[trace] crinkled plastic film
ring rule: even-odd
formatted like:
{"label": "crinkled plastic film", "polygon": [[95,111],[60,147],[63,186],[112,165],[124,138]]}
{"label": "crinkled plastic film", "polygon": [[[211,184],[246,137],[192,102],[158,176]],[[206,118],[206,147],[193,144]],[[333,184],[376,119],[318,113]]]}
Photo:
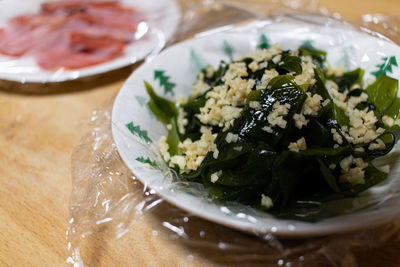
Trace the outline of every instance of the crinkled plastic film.
{"label": "crinkled plastic film", "polygon": [[[109,103],[94,111],[87,125],[86,133],[72,155],[72,170],[73,188],[70,205],[71,216],[67,237],[69,255],[67,261],[70,265],[83,266],[86,262],[86,255],[82,254],[80,249],[90,236],[98,234],[103,227],[107,225],[107,233],[118,239],[129,231],[140,231],[135,228],[137,222],[151,216],[157,219],[149,234],[156,238],[159,232],[168,232],[168,242],[178,243],[186,247],[188,252],[187,258],[206,257],[209,262],[222,265],[238,266],[364,266],[374,255],[374,251],[387,249],[385,262],[392,262],[394,267],[400,264],[400,260],[396,253],[400,248],[400,219],[393,219],[383,225],[358,230],[346,233],[300,239],[280,238],[272,233],[252,235],[238,231],[201,219],[175,207],[159,197],[155,191],[140,182],[124,163],[118,153],[111,131],[111,119],[112,99]],[[299,18],[297,12],[321,12],[326,14],[326,10],[320,7],[316,1],[284,1],[284,5],[272,5],[262,4],[258,1],[248,2],[244,5],[239,1],[202,2],[187,2],[181,3],[183,19],[173,42],[185,39],[196,33],[235,23],[244,23],[254,19],[267,19],[278,22],[285,16],[295,20]],[[366,15],[352,23],[368,33],[383,39],[388,38],[400,44],[399,21],[391,18],[379,15]],[[326,17],[327,28],[334,19]],[[321,15],[310,15],[309,23],[313,23],[313,17]],[[224,19],[213,20],[217,16]]]}

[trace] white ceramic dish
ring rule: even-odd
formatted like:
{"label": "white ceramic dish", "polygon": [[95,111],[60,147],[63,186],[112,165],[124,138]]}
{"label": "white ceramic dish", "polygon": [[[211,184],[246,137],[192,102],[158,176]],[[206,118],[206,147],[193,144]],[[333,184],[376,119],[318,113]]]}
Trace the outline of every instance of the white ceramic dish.
{"label": "white ceramic dish", "polygon": [[[145,16],[148,21],[148,25],[143,24],[142,30],[144,31],[148,28],[146,35],[141,39],[126,46],[123,55],[113,60],[97,65],[77,70],[65,70],[61,69],[55,72],[52,72],[41,69],[35,62],[33,58],[26,56],[15,58],[0,55],[0,79],[21,82],[32,82],[36,83],[55,82],[60,82],[82,78],[99,74],[124,67],[134,63],[144,58],[152,52],[161,50],[169,38],[173,35],[176,30],[181,18],[180,10],[177,4],[174,0],[163,0],[165,1],[149,0],[144,1],[138,0],[122,0],[120,3],[126,6],[135,8]],[[51,1],[49,0],[34,0],[24,1],[23,6],[19,1],[9,0],[4,0],[0,2],[0,28],[6,25],[9,19],[22,14],[33,13],[37,13],[41,3]]]}
{"label": "white ceramic dish", "polygon": [[[163,198],[175,205],[202,218],[237,229],[258,234],[271,233],[284,237],[295,237],[316,236],[349,231],[378,224],[400,215],[398,204],[400,200],[400,172],[397,160],[392,155],[387,158],[392,161],[392,170],[388,179],[384,182],[364,192],[356,199],[327,204],[326,209],[335,210],[340,215],[323,219],[312,223],[299,221],[278,219],[268,214],[244,206],[230,203],[222,204],[211,203],[207,198],[206,193],[194,184],[171,183],[170,174],[157,168],[151,168],[142,162],[148,158],[161,166],[161,164],[154,155],[150,141],[156,142],[166,131],[165,127],[152,116],[145,104],[149,100],[143,83],[144,79],[153,86],[157,93],[176,101],[180,95],[188,95],[199,69],[208,63],[217,67],[220,60],[229,60],[229,56],[225,52],[228,44],[233,49],[233,57],[244,55],[255,49],[261,34],[265,34],[271,43],[278,43],[285,49],[297,49],[304,41],[309,41],[316,47],[328,52],[328,62],[332,65],[342,65],[349,69],[360,67],[366,70],[366,78],[371,77],[371,73],[377,70],[377,65],[381,64],[384,57],[400,56],[400,48],[393,43],[367,35],[345,25],[339,26],[324,26],[301,22],[257,22],[248,26],[200,35],[196,38],[175,45],[165,50],[151,61],[144,64],[135,71],[123,86],[114,104],[112,116],[112,130],[114,139],[122,159],[132,171],[144,184],[153,189]],[[172,91],[165,90],[165,86],[161,86],[155,71],[163,71],[167,82],[175,84]],[[400,78],[400,68],[393,66],[392,73],[386,73],[398,79]],[[129,123],[131,128],[136,127],[133,134],[128,128]],[[399,144],[395,149],[399,152]]]}

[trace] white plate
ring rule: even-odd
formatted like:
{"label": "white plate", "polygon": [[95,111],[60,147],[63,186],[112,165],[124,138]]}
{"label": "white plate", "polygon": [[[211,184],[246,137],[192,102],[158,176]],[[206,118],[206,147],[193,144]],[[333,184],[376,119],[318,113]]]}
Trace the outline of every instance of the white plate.
{"label": "white plate", "polygon": [[[176,206],[205,219],[237,229],[258,234],[273,233],[279,236],[299,237],[323,235],[353,230],[381,223],[400,215],[399,201],[400,197],[399,164],[395,164],[388,179],[382,183],[361,194],[359,198],[327,204],[323,209],[340,215],[323,219],[313,223],[291,220],[278,219],[264,212],[258,211],[245,206],[230,203],[216,204],[210,202],[205,191],[197,184],[171,183],[171,175],[153,153],[152,146],[147,143],[151,139],[155,144],[159,138],[167,133],[166,128],[151,115],[145,103],[149,100],[143,83],[144,79],[153,86],[157,93],[176,101],[180,95],[188,96],[200,67],[210,64],[216,67],[220,60],[229,60],[226,47],[233,47],[233,57],[249,54],[248,52],[254,50],[263,32],[271,44],[278,43],[285,49],[297,49],[304,41],[311,41],[312,45],[328,52],[328,62],[332,65],[342,65],[349,69],[360,67],[366,69],[366,78],[371,77],[371,73],[377,70],[377,65],[382,64],[384,57],[400,56],[400,48],[394,44],[365,34],[341,24],[329,27],[296,21],[278,22],[257,22],[251,25],[203,35],[168,48],[151,61],[144,64],[134,72],[124,85],[115,100],[112,116],[112,130],[114,139],[122,159],[132,171],[143,183],[156,191],[160,196]],[[163,74],[168,81],[176,85],[172,92],[165,93],[165,87],[159,85],[159,79],[155,79],[156,70],[166,71]],[[149,168],[140,161],[148,158],[156,163],[165,171],[155,168]],[[386,73],[398,79],[400,75],[399,67],[393,66],[392,73]],[[142,133],[133,133],[126,127],[129,123]],[[395,149],[399,152],[399,144]],[[389,157],[392,161],[395,157]]]}
{"label": "white plate", "polygon": [[[36,83],[55,82],[61,82],[86,77],[103,73],[130,65],[144,58],[153,51],[157,51],[161,49],[176,30],[181,18],[180,10],[175,0],[165,0],[161,1],[153,0],[122,0],[121,4],[125,6],[132,7],[139,11],[148,19],[149,29],[145,37],[126,46],[123,55],[113,60],[97,65],[77,70],[60,70],[52,72],[41,69],[35,62],[33,58],[26,56],[18,58],[14,58],[0,55],[0,79],[21,82],[32,82]],[[55,0],[31,0],[22,2],[13,0],[2,0],[0,3],[0,28],[5,26],[10,19],[18,15],[30,13],[38,13],[41,3]]]}

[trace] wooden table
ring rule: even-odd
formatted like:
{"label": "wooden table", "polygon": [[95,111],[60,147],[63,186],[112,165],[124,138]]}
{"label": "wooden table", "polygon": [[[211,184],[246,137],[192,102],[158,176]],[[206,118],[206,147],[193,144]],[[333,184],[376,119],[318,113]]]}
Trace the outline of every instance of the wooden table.
{"label": "wooden table", "polygon": [[[84,84],[74,83],[60,86],[63,92],[42,95],[20,94],[0,91],[0,266],[56,266],[66,264],[67,251],[65,235],[69,218],[68,202],[71,190],[71,154],[82,134],[82,128],[93,109],[113,98],[120,88],[127,75],[126,71],[102,80]],[[200,251],[192,251],[190,246],[184,246],[170,240],[166,231],[161,231],[158,236],[152,235],[152,229],[159,223],[156,216],[139,221],[130,232],[117,241],[105,232],[90,237],[82,249],[87,257],[87,266],[208,266],[219,265],[218,256],[210,257]],[[384,13],[400,18],[400,0],[322,0],[320,4],[332,11],[341,13],[345,18],[354,19],[365,13]],[[400,248],[399,244],[394,241],[383,247],[360,255],[361,262],[367,266],[375,266],[378,262],[383,266],[396,266],[384,260],[387,255],[394,255]],[[20,90],[18,84],[15,89]]]}

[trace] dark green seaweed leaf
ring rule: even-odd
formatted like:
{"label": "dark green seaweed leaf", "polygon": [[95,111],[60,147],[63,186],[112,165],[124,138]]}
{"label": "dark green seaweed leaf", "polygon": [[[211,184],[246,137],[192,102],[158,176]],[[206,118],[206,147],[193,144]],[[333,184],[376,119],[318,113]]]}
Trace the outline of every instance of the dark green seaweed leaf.
{"label": "dark green seaweed leaf", "polygon": [[171,125],[170,129],[168,131],[167,139],[167,143],[169,146],[169,152],[171,156],[177,155],[181,155],[182,154],[180,149],[179,146],[180,138],[177,126],[176,119],[174,118],[172,118],[169,125]]}
{"label": "dark green seaweed leaf", "polygon": [[324,63],[325,65],[326,57],[327,53],[324,51],[316,49],[312,46],[306,45],[304,45],[300,47],[299,50],[301,56],[311,56],[312,60],[313,58],[313,63],[317,65],[319,68],[324,69],[325,69]]}
{"label": "dark green seaweed leaf", "polygon": [[393,112],[390,107],[395,101],[397,97],[398,85],[398,80],[391,78],[387,76],[380,76],[374,83],[369,86],[366,90],[369,96],[369,100],[377,109],[380,113],[385,114],[385,110],[391,110],[391,114]]}
{"label": "dark green seaweed leaf", "polygon": [[[322,204],[328,201],[354,197],[361,192],[386,179],[387,174],[374,167],[371,162],[374,158],[387,154],[400,139],[400,126],[396,125],[390,127],[384,124],[382,118],[384,114],[398,120],[400,113],[400,98],[397,98],[398,80],[382,75],[366,89],[358,88],[354,89],[354,85],[360,85],[365,71],[359,68],[341,75],[326,77],[327,72],[325,68],[326,52],[314,48],[310,42],[306,42],[299,50],[301,56],[311,56],[317,66],[314,72],[315,84],[297,85],[293,74],[302,74],[302,60],[289,51],[283,51],[279,62],[271,59],[262,69],[250,69],[249,64],[255,60],[249,57],[240,60],[247,65],[248,75],[242,79],[255,79],[255,85],[248,94],[240,115],[227,130],[218,125],[208,125],[217,136],[214,142],[218,153],[208,152],[201,164],[195,171],[187,172],[180,170],[180,175],[185,179],[201,183],[209,189],[209,194],[213,199],[235,201],[251,205],[257,209],[266,210],[275,216],[308,220],[314,220],[323,214]],[[149,84],[145,81],[146,89],[150,97],[149,106],[158,119],[168,126],[167,142],[171,156],[182,155],[179,145],[180,141],[189,138],[193,141],[200,139],[200,127],[204,125],[197,118],[201,108],[205,106],[208,91],[217,86],[227,86],[222,78],[230,66],[222,61],[220,65],[212,74],[209,69],[203,69],[204,82],[211,86],[209,90],[197,96],[189,98],[181,107],[185,112],[188,123],[185,127],[185,134],[180,134],[177,128],[178,111],[174,103],[157,95]],[[368,143],[352,143],[341,129],[343,125],[351,129],[350,120],[346,112],[335,104],[325,84],[328,79],[337,83],[346,101],[352,97],[358,97],[364,93],[369,94],[369,99],[357,104],[355,109],[373,111],[378,120],[373,127],[386,129],[378,138],[386,144],[384,149],[369,149],[370,145],[378,139]],[[365,181],[353,184],[345,180],[344,175],[350,175],[343,172],[341,162],[350,156],[356,158],[361,157],[368,166],[362,170],[365,172]],[[308,124],[301,127],[294,121],[293,116],[301,113],[308,93],[321,95],[323,101],[328,100],[317,114],[304,114]],[[274,113],[274,105],[286,105],[288,113],[284,115],[285,125],[273,124],[268,117]],[[258,89],[266,69],[276,69],[279,75],[270,80],[266,88]],[[292,149],[295,141],[306,139],[306,148]],[[261,201],[266,195],[274,202],[272,207],[263,207]],[[262,35],[260,41],[260,48],[269,45],[266,37]],[[232,48],[225,42],[226,54],[232,57]],[[337,139],[332,137],[335,131],[343,137],[339,145]],[[357,161],[353,161],[351,167],[355,167]],[[256,100],[260,105],[253,105]]]}
{"label": "dark green seaweed leaf", "polygon": [[302,73],[302,69],[301,60],[299,57],[295,56],[285,56],[287,57],[283,57],[281,63],[277,67],[277,69],[283,69],[287,71],[288,72],[293,72],[297,74],[301,74]]}
{"label": "dark green seaweed leaf", "polygon": [[364,70],[359,68],[352,71],[346,72],[342,76],[334,77],[328,77],[333,80],[337,83],[339,87],[341,92],[348,90],[354,85],[360,83],[362,79],[364,74]]}
{"label": "dark green seaweed leaf", "polygon": [[146,89],[146,90],[150,97],[150,102],[149,100],[148,105],[150,109],[157,118],[159,120],[163,123],[166,124],[170,123],[171,119],[177,117],[178,113],[175,103],[159,96],[155,93],[151,85],[145,81],[144,82]]}

